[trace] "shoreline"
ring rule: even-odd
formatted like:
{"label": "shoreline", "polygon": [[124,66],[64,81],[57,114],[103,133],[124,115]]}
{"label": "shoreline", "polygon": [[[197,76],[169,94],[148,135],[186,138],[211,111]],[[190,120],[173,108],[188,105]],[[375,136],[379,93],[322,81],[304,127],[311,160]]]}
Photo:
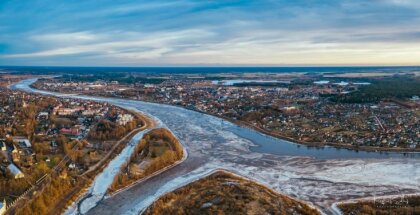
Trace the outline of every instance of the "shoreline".
{"label": "shoreline", "polygon": [[331,209],[335,212],[341,214],[343,213],[340,207],[338,206],[343,205],[352,204],[373,202],[377,200],[381,201],[386,200],[390,200],[398,198],[409,197],[420,197],[420,193],[412,193],[410,194],[397,194],[393,195],[377,196],[373,196],[358,198],[350,199],[342,201],[335,202],[331,205]]}
{"label": "shoreline", "polygon": [[71,197],[70,201],[66,202],[64,207],[61,209],[61,213],[65,214],[65,212],[75,204],[77,205],[77,209],[79,210],[79,205],[83,200],[87,196],[89,196],[88,192],[94,181],[96,177],[104,171],[112,160],[118,156],[126,147],[131,140],[132,140],[134,136],[143,131],[149,128],[154,127],[155,123],[152,119],[147,116],[140,113],[140,112],[118,106],[139,118],[144,123],[143,126],[133,129],[120,139],[117,142],[107,154],[105,155],[106,159],[103,159],[93,166],[95,168],[89,169],[79,177],[85,177],[89,178],[88,182],[84,184],[84,186],[77,192],[75,196]]}
{"label": "shoreline", "polygon": [[[187,158],[188,154],[185,147],[177,137],[169,129],[157,127],[152,127],[151,130],[144,134],[146,135],[153,131],[157,129],[164,129],[170,133],[175,139],[177,142],[174,144],[178,144],[182,149],[182,157],[174,162],[152,173],[141,178],[139,178],[126,184],[119,188],[114,190],[110,190],[111,185],[108,189],[106,193],[105,198],[114,196],[115,195],[134,186],[135,185],[155,176],[181,163]],[[124,174],[122,171],[122,167],[120,167],[119,174],[117,174],[114,178],[113,183],[114,183],[116,179],[120,174]],[[129,158],[126,164],[128,165],[131,163]],[[144,136],[140,139],[138,144],[143,140]],[[130,157],[132,156],[134,152],[130,155]],[[169,147],[172,148],[172,146]]]}
{"label": "shoreline", "polygon": [[[228,121],[239,126],[249,128],[257,131],[269,136],[288,141],[297,144],[310,147],[333,147],[339,149],[344,149],[356,151],[376,152],[381,153],[393,152],[394,153],[420,153],[420,148],[413,149],[405,148],[389,148],[366,146],[356,146],[352,145],[329,142],[324,143],[320,142],[308,142],[296,139],[292,137],[285,136],[280,134],[271,132],[243,121],[232,119],[214,114],[205,112],[200,110],[193,109],[189,109],[184,106],[171,104],[161,103],[154,101],[138,100],[129,98],[119,97],[110,97],[113,98],[122,99],[147,102],[157,104],[169,105],[171,106],[178,107],[208,115],[209,115]],[[78,95],[82,95],[100,97],[105,97],[101,96],[85,94],[75,93]],[[38,90],[43,90],[37,88],[32,84],[29,86]],[[50,92],[62,93],[66,92],[52,91]]]}
{"label": "shoreline", "polygon": [[190,181],[170,191],[163,193],[157,198],[153,200],[151,204],[141,210],[139,214],[141,214],[146,211],[156,202],[161,198],[166,195],[175,192],[180,189],[184,188],[192,184],[215,174],[221,173],[245,181],[252,183],[257,186],[259,186],[265,189],[272,194],[277,195],[283,196],[284,197],[295,201],[305,205],[310,208],[315,210],[321,214],[324,214],[321,209],[312,203],[286,194],[282,192],[278,191],[277,191],[258,181],[251,178],[249,178],[238,173],[234,171],[229,170],[222,168],[217,168],[205,173],[201,175],[193,180]]}
{"label": "shoreline", "polygon": [[[224,117],[216,116],[219,118],[223,118]],[[205,113],[205,114],[210,115],[212,114]],[[171,105],[172,106],[176,107],[177,106]],[[252,181],[256,181],[257,180],[252,180]],[[261,130],[256,130],[259,131]],[[129,98],[128,100],[130,100]],[[159,104],[158,102],[157,104]],[[184,108],[183,106],[182,108]],[[198,112],[197,110],[196,112]],[[179,107],[180,107],[180,106],[179,105]],[[236,123],[235,122],[235,124],[236,124]],[[259,183],[260,183],[261,182],[259,182]],[[105,198],[106,198],[106,197],[105,196]],[[257,182],[258,182],[258,181],[257,181]]]}
{"label": "shoreline", "polygon": [[[68,210],[73,204],[77,203],[86,196],[86,194],[97,176],[102,173],[112,160],[120,154],[125,148],[135,135],[151,127],[155,127],[156,123],[153,119],[146,115],[138,111],[132,110],[128,108],[122,107],[118,105],[113,105],[125,110],[134,115],[144,124],[140,127],[137,127],[126,133],[124,136],[117,140],[114,140],[115,144],[105,156],[95,164],[87,170],[81,174],[76,177],[82,181],[73,189],[72,188],[71,192],[66,194],[67,195],[64,201],[60,200],[54,207],[61,206],[58,211],[62,213]],[[10,209],[12,209],[15,214],[17,205],[14,205],[6,210],[6,214],[10,213]],[[7,89],[14,90],[9,87],[18,82],[14,82],[7,86]],[[47,97],[58,97],[55,95],[44,95]],[[48,214],[55,213],[50,211],[49,211]]]}

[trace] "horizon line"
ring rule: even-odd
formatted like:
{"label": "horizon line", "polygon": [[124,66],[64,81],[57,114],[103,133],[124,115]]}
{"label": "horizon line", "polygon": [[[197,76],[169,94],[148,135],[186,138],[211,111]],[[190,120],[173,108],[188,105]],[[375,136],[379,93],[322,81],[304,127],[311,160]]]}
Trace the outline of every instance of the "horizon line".
{"label": "horizon line", "polygon": [[318,64],[310,65],[302,64],[290,65],[268,64],[237,64],[239,65],[233,64],[212,64],[206,65],[184,64],[173,64],[171,65],[82,65],[78,66],[74,65],[0,65],[0,70],[2,66],[3,67],[50,67],[54,68],[65,67],[72,68],[70,67],[77,68],[93,68],[97,67],[108,68],[309,68],[313,67],[317,68],[328,67],[345,67],[349,68],[354,67],[363,67],[367,68],[372,67],[420,67],[420,64],[416,65],[392,65],[374,64],[370,65],[362,64],[356,64],[352,65],[346,64]]}

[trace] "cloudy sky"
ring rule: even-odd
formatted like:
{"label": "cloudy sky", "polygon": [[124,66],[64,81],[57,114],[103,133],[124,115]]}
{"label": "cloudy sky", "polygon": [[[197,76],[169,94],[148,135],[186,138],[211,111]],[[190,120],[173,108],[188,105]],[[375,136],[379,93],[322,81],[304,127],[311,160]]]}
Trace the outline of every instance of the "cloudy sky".
{"label": "cloudy sky", "polygon": [[115,0],[85,0],[81,1],[59,0],[0,0],[0,65],[62,65],[103,66],[186,65],[386,65],[420,65],[420,0],[260,0],[250,1],[210,0],[127,1]]}

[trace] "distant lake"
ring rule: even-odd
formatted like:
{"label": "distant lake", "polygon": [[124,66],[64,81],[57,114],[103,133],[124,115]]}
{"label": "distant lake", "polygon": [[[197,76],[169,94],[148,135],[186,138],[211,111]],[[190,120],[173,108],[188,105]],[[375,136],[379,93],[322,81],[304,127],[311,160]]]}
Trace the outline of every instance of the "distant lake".
{"label": "distant lake", "polygon": [[[369,85],[372,83],[366,82],[352,82],[348,83],[350,82],[341,81],[341,82],[336,83],[332,83],[336,85],[345,86],[350,84],[357,85]],[[328,84],[331,82],[326,80],[325,80],[321,80],[319,81],[315,81],[312,83],[320,85]]]}

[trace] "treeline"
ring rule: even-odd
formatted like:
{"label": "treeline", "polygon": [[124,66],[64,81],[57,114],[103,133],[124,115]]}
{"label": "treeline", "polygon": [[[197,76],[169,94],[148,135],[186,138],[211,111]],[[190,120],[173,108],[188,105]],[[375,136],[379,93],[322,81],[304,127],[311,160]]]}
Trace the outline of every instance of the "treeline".
{"label": "treeline", "polygon": [[116,123],[112,122],[108,120],[102,120],[98,122],[98,123],[95,127],[91,129],[88,135],[89,138],[95,140],[114,140],[122,138],[125,135],[132,130],[136,128],[138,124],[137,120],[134,120],[130,122],[125,125],[119,125]]}
{"label": "treeline", "polygon": [[49,210],[51,210],[51,206],[55,205],[59,201],[60,201],[63,196],[73,187],[69,179],[64,179],[57,176],[51,179],[49,186],[45,186],[39,194],[34,196],[30,202],[26,204],[24,204],[23,208],[17,209],[16,214],[19,215],[26,215],[30,214],[37,215],[41,215],[48,214]]}
{"label": "treeline", "polygon": [[[139,143],[135,148],[127,163],[126,163],[121,167],[121,171],[115,178],[109,189],[109,192],[113,192],[126,186],[134,182],[170,165],[183,158],[183,148],[181,144],[173,134],[169,130],[162,128],[158,128],[160,129],[155,129],[149,132],[141,139]],[[145,159],[149,151],[153,144],[160,142],[158,141],[162,141],[169,145],[170,149],[165,151],[164,153],[158,156],[153,158],[144,170],[142,174],[131,174],[129,170],[130,164],[137,163],[140,159]]]}
{"label": "treeline", "polygon": [[397,76],[393,77],[390,77],[378,79],[372,79],[370,85],[361,87],[359,90],[349,93],[350,94],[335,95],[331,97],[331,100],[335,102],[352,103],[363,103],[378,102],[385,99],[390,99],[394,98],[401,99],[409,98],[416,95],[420,95],[420,78],[412,77],[402,77]]}
{"label": "treeline", "polygon": [[32,186],[30,185],[33,184],[42,176],[50,170],[45,162],[46,161],[41,161],[37,164],[36,164],[30,174],[25,174],[25,178],[15,179],[11,173],[6,169],[3,174],[0,173],[0,196],[1,200],[6,199],[10,202],[12,199],[8,198],[11,196],[19,196]]}

